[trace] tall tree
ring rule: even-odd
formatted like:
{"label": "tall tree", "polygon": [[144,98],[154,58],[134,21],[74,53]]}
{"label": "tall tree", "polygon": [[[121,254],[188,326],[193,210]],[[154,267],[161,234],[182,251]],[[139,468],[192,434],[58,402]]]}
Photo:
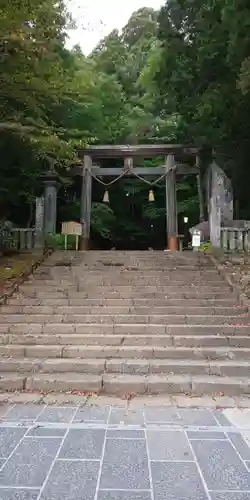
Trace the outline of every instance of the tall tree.
{"label": "tall tree", "polygon": [[161,43],[160,58],[154,77],[161,95],[162,106],[178,118],[178,133],[181,140],[191,141],[199,145],[208,143],[217,150],[219,161],[233,178],[236,193],[241,202],[242,216],[246,216],[247,202],[244,179],[250,179],[248,164],[250,129],[248,117],[250,109],[249,93],[242,94],[241,88],[247,91],[248,87],[247,71],[248,65],[247,59],[250,53],[249,25],[250,21],[250,6],[248,1],[219,0],[215,2],[191,0],[169,0],[161,10],[159,18],[159,30],[158,35]]}

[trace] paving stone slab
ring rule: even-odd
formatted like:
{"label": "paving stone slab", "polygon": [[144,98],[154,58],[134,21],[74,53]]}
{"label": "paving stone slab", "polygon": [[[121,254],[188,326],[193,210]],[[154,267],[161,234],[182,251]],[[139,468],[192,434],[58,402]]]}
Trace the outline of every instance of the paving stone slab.
{"label": "paving stone slab", "polygon": [[228,421],[230,421],[231,425],[234,425],[239,428],[246,428],[250,429],[250,410],[248,409],[243,411],[241,408],[228,408],[223,411],[223,415],[225,416]]}
{"label": "paving stone slab", "polygon": [[41,500],[94,500],[96,490],[98,474],[100,466],[99,462],[83,461],[57,461],[53,467],[41,496]]}
{"label": "paving stone slab", "polygon": [[152,462],[151,465],[154,496],[154,500],[208,500],[203,484],[195,463],[186,463],[180,462],[176,463]]}
{"label": "paving stone slab", "polygon": [[15,450],[11,458],[8,463],[12,460],[18,464],[34,464],[39,461],[41,465],[44,462],[50,461],[54,459],[61,444],[62,440],[55,439],[51,438],[43,438],[39,439],[33,438],[27,438],[25,437]]}
{"label": "paving stone slab", "polygon": [[230,492],[226,491],[228,492],[215,492],[217,493],[210,492],[210,496],[211,500],[250,500],[250,491],[248,492]]}
{"label": "paving stone slab", "polygon": [[223,411],[219,410],[213,410],[212,413],[214,417],[221,427],[222,426],[231,426],[232,424],[233,423],[229,420],[228,419]]}
{"label": "paving stone slab", "polygon": [[142,430],[133,430],[126,428],[124,429],[108,429],[106,435],[107,438],[120,439],[118,438],[131,439],[145,439],[145,432]]}
{"label": "paving stone slab", "polygon": [[86,405],[86,406],[79,408],[76,413],[74,417],[73,422],[81,422],[79,423],[88,422],[92,422],[107,423],[110,411],[110,407],[108,406],[93,406],[95,405],[90,406]]}
{"label": "paving stone slab", "polygon": [[33,487],[37,488],[41,487],[48,473],[52,463],[56,455],[61,444],[61,439],[55,438],[42,438],[38,439],[32,438],[25,438],[19,445],[9,460],[5,464],[0,473],[0,485],[12,487]]}
{"label": "paving stone slab", "polygon": [[146,423],[176,423],[176,422],[179,418],[178,409],[173,407],[160,408],[158,407],[156,407],[151,408],[145,408],[144,412],[145,418]]}
{"label": "paving stone slab", "polygon": [[242,435],[239,433],[235,433],[231,432],[227,434],[229,435],[228,436],[233,445],[236,449],[237,451],[240,455],[242,459],[246,461],[246,460],[250,461],[250,448],[247,443],[244,439]]}
{"label": "paving stone slab", "polygon": [[112,425],[144,425],[144,415],[142,410],[134,410],[130,409],[126,410],[122,409],[118,409],[112,408],[111,411],[109,419],[109,424]]}
{"label": "paving stone slab", "polygon": [[65,436],[66,432],[66,428],[64,429],[55,428],[36,425],[36,426],[30,429],[26,436],[27,437],[49,437],[62,438]]}
{"label": "paving stone slab", "polygon": [[34,490],[36,489],[30,490],[21,489],[1,488],[0,491],[0,500],[37,500],[39,495],[39,490]]}
{"label": "paving stone slab", "polygon": [[110,491],[102,491],[100,490],[98,495],[97,500],[150,500],[152,499],[151,494],[151,492],[140,491],[140,492],[121,491],[115,490],[117,491],[108,490]]}
{"label": "paving stone slab", "polygon": [[242,433],[241,433],[243,438],[244,438],[245,441],[249,448],[250,446],[250,432],[248,431],[242,431]]}
{"label": "paving stone slab", "polygon": [[37,419],[37,422],[49,422],[54,423],[52,422],[70,423],[76,411],[76,407],[46,407]]}
{"label": "paving stone slab", "polygon": [[147,408],[144,410],[146,423],[157,423],[176,424],[184,426],[218,426],[218,424],[214,418],[210,410],[206,409],[188,408],[167,407],[165,408]]}
{"label": "paving stone slab", "polygon": [[210,411],[206,409],[179,409],[178,414],[179,412],[179,418],[182,424],[185,425],[206,426],[217,426],[218,424]]}
{"label": "paving stone slab", "polygon": [[214,440],[227,439],[227,437],[224,432],[210,431],[203,431],[198,430],[200,431],[187,431],[187,436],[190,440],[195,439],[205,439]]}
{"label": "paving stone slab", "polygon": [[146,434],[148,443],[149,455],[150,460],[155,461],[159,460],[176,461],[194,461],[193,454],[187,439],[183,431],[156,431],[150,430],[145,432]]}
{"label": "paving stone slab", "polygon": [[203,475],[209,490],[250,490],[250,473],[229,441],[224,441],[192,440],[191,445],[195,453]]}
{"label": "paving stone slab", "polygon": [[17,404],[11,409],[10,410],[5,417],[5,420],[16,422],[21,421],[35,421],[38,417],[43,411],[45,407],[42,405],[35,405]]}
{"label": "paving stone slab", "polygon": [[72,429],[68,433],[64,442],[58,458],[61,459],[85,459],[100,460],[101,458],[103,448],[105,433],[104,429],[86,429],[82,430]]}
{"label": "paving stone slab", "polygon": [[5,418],[10,410],[11,410],[13,406],[8,399],[4,393],[0,393],[0,426],[1,424],[1,420],[5,419]]}
{"label": "paving stone slab", "polygon": [[0,458],[8,458],[25,434],[28,429],[23,427],[24,428],[4,427],[0,427]]}
{"label": "paving stone slab", "polygon": [[148,465],[148,458],[146,448],[146,443],[142,440],[108,439],[106,443],[101,475],[100,486],[101,489],[136,489],[149,489],[150,485]]}

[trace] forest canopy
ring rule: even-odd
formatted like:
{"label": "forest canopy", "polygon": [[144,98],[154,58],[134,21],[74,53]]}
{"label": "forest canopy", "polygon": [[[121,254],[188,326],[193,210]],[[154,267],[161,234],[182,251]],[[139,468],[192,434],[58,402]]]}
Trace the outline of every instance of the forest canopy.
{"label": "forest canopy", "polygon": [[[59,220],[79,219],[80,182],[67,176],[68,167],[77,161],[76,148],[87,144],[154,143],[174,142],[193,143],[204,151],[202,169],[206,169],[208,158],[206,152],[215,149],[218,163],[231,178],[238,204],[238,218],[250,218],[249,186],[250,118],[250,4],[245,0],[202,0],[168,0],[159,12],[149,8],[143,8],[134,13],[121,31],[114,30],[97,45],[89,56],[84,55],[78,45],[69,51],[65,46],[67,31],[73,22],[62,0],[15,0],[0,3],[0,151],[1,155],[0,188],[1,216],[11,220],[18,226],[32,225],[34,221],[34,199],[42,193],[41,175],[49,168],[55,167],[60,175],[59,206]],[[156,191],[154,204],[148,203],[148,187],[136,179],[127,179],[111,187],[109,206],[102,202],[105,187],[93,183],[92,237],[102,245],[122,245],[126,242],[151,246],[152,241],[162,246],[165,235],[165,190],[160,188]],[[198,222],[199,213],[195,179],[185,175],[178,184],[178,206],[180,222],[186,214],[193,223]],[[143,164],[157,165],[158,159]]]}

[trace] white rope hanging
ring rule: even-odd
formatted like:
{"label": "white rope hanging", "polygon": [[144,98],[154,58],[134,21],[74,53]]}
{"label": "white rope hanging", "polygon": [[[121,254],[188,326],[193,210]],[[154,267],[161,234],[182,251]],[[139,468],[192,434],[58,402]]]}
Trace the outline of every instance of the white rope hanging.
{"label": "white rope hanging", "polygon": [[157,184],[167,176],[167,173],[165,173],[157,179],[156,180],[151,182],[152,181],[148,181],[143,177],[139,175],[134,172],[133,171],[133,175],[140,180],[151,186],[157,185]]}
{"label": "white rope hanging", "polygon": [[[124,170],[120,175],[111,181],[107,183],[106,183],[100,179],[90,170],[92,177],[98,182],[104,186],[107,187],[115,183],[122,178],[128,173],[142,181],[147,184],[151,186],[157,185],[161,181],[166,178],[170,171],[166,172],[157,179],[154,181],[149,181],[147,180],[143,177],[137,174],[133,171],[134,170],[129,168],[125,170]],[[172,168],[175,169],[175,168],[176,167]]]}
{"label": "white rope hanging", "polygon": [[112,182],[107,183],[103,182],[103,181],[93,174],[93,172],[91,172],[92,177],[98,182],[103,185],[105,186],[109,186],[113,184],[119,180],[120,179],[124,177],[129,170],[125,170],[127,171],[122,172],[122,174],[121,174],[116,178],[111,181]]}

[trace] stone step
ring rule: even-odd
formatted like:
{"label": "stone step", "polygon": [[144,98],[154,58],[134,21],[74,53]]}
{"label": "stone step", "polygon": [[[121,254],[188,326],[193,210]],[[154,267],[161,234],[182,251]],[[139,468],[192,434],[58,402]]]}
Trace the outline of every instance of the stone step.
{"label": "stone step", "polygon": [[205,394],[215,396],[219,394],[226,394],[229,396],[237,396],[240,394],[249,394],[250,390],[250,379],[239,377],[215,377],[210,375],[204,376],[171,375],[152,375],[148,376],[142,375],[125,375],[127,374],[118,375],[104,374],[102,384],[102,391],[111,394],[119,395],[130,394],[178,394],[182,393],[195,396]]}
{"label": "stone step", "polygon": [[20,292],[28,294],[29,293],[35,293],[39,292],[50,293],[64,292],[75,293],[92,292],[99,291],[103,293],[105,288],[109,292],[113,290],[118,293],[126,294],[130,291],[134,289],[135,293],[142,291],[149,293],[165,292],[169,292],[169,288],[173,287],[173,291],[177,291],[181,288],[194,289],[205,291],[205,283],[207,283],[207,287],[212,291],[216,292],[220,289],[227,290],[228,286],[225,281],[221,282],[209,283],[206,280],[200,283],[194,281],[190,282],[189,280],[181,282],[177,282],[160,280],[154,282],[150,279],[144,282],[136,280],[122,283],[119,279],[119,285],[111,282],[104,283],[91,280],[89,282],[85,280],[83,283],[72,283],[68,284],[54,281],[52,285],[46,285],[41,281],[40,285],[36,283],[37,286],[27,284],[20,287]]}
{"label": "stone step", "polygon": [[[136,346],[121,346],[117,347],[109,346],[100,347],[94,346],[89,347],[77,346],[63,347],[62,354],[63,357],[92,357],[98,358],[102,357],[109,358],[144,358],[148,359],[152,358],[167,359],[187,359],[185,358],[196,359],[198,358],[203,359],[249,359],[250,354],[250,350],[246,348],[220,347],[221,346],[211,347],[174,347]],[[25,351],[27,355],[35,357],[36,347],[27,347]],[[40,345],[38,349],[39,352]]]}
{"label": "stone step", "polygon": [[87,324],[92,325],[96,324],[107,325],[120,325],[124,328],[128,328],[128,324],[133,330],[138,325],[142,325],[146,327],[150,324],[152,328],[159,327],[158,333],[164,333],[165,329],[165,325],[203,325],[204,323],[208,326],[231,325],[246,325],[250,326],[250,315],[245,313],[240,315],[223,316],[219,315],[184,315],[172,314],[166,315],[141,315],[137,314],[117,315],[95,315],[91,314],[87,315],[73,314],[64,315],[54,314],[50,315],[44,314],[5,314],[1,315],[1,326],[0,331],[5,328],[4,325],[16,325],[23,324],[27,325],[31,323],[41,325],[48,323],[52,325],[55,324]]}
{"label": "stone step", "polygon": [[20,358],[24,357],[31,358],[64,358],[97,359],[103,358],[112,359],[120,359],[124,358],[135,359],[190,359],[195,360],[199,359],[216,360],[222,359],[237,360],[250,360],[250,348],[238,347],[232,347],[228,345],[208,346],[201,347],[196,345],[186,346],[170,346],[165,347],[153,345],[142,346],[140,345],[107,345],[103,346],[93,345],[65,345],[21,345],[23,344],[13,345],[9,344],[7,345],[0,345],[0,358]]}
{"label": "stone step", "polygon": [[61,359],[57,358],[47,359],[27,358],[19,359],[0,359],[0,373],[11,372],[22,373],[26,375],[26,376],[31,373],[62,373],[66,372],[92,374],[103,374],[105,371],[106,359]]}
{"label": "stone step", "polygon": [[45,391],[65,392],[70,391],[71,393],[74,391],[79,391],[82,393],[100,392],[102,388],[102,375],[69,373],[63,374],[42,374],[25,377],[26,376],[15,373],[0,373],[0,391],[13,391],[17,390],[38,391],[47,392]]}
{"label": "stone step", "polygon": [[24,375],[16,373],[0,372],[0,391],[23,391],[25,387],[26,378]]}
{"label": "stone step", "polygon": [[[118,306],[72,306],[68,305],[60,306],[54,306],[32,305],[28,306],[16,305],[7,305],[1,307],[0,312],[2,314],[9,314],[14,315],[18,314],[33,315],[49,315],[53,314],[62,315],[101,315],[99,316],[106,315],[114,316],[121,315],[148,315],[149,310],[148,306],[126,306],[122,305]],[[243,315],[248,313],[248,308],[240,305],[234,307],[204,306],[184,306],[186,307],[166,305],[167,306],[154,306],[150,307],[150,315],[169,315],[173,314],[180,315],[195,315],[199,316],[208,315],[230,316]]]}
{"label": "stone step", "polygon": [[22,283],[21,287],[34,286],[34,287],[43,286],[73,286],[79,285],[84,286],[85,283],[96,286],[113,286],[120,287],[133,285],[139,287],[148,283],[148,286],[156,285],[160,283],[163,285],[168,285],[174,282],[177,287],[181,283],[186,283],[191,285],[196,282],[199,285],[204,286],[206,282],[212,283],[216,286],[220,283],[224,284],[226,283],[221,274],[202,274],[193,272],[189,274],[181,271],[179,274],[169,272],[165,273],[158,273],[153,270],[151,274],[143,270],[131,273],[118,271],[113,270],[107,273],[99,270],[96,272],[87,272],[83,275],[79,274],[79,270],[65,276],[61,275],[52,274],[48,277],[37,277],[35,274],[24,282]]}
{"label": "stone step", "polygon": [[120,298],[110,299],[98,299],[78,298],[74,299],[64,298],[39,299],[35,298],[28,298],[15,296],[9,299],[7,307],[12,306],[22,307],[44,306],[53,307],[62,306],[101,307],[146,307],[150,306],[159,307],[202,307],[206,306],[213,307],[241,307],[236,297],[221,298],[201,299],[197,298],[183,299],[174,298],[160,299],[154,298],[149,300],[141,298],[134,299],[130,298],[124,299]]}
{"label": "stone step", "polygon": [[[250,316],[247,308],[239,303],[237,293],[232,291],[213,265],[209,257],[191,252],[171,254],[167,252],[94,252],[55,252],[27,281],[0,311],[0,390],[76,392],[84,393],[137,394],[182,393],[194,395],[224,393],[230,395],[248,393],[250,388],[249,366],[250,362]],[[70,260],[72,265],[64,267],[54,264],[63,259]]]}
{"label": "stone step", "polygon": [[[113,268],[111,270],[102,266],[100,275],[100,268],[88,268],[87,272],[87,276],[93,276],[99,279],[103,277],[120,275],[123,277],[131,276],[132,277],[139,275],[143,277],[148,277],[163,276],[167,279],[171,277],[183,279],[183,272],[173,268],[175,267],[168,267],[167,271],[164,266],[160,269],[149,267],[150,268],[139,266],[129,266]],[[61,268],[60,272],[58,269],[44,266],[41,274],[40,270],[36,270],[28,279],[28,281],[33,281],[37,279],[42,281],[47,280],[49,281],[55,277],[59,279],[69,280],[75,277],[80,279],[84,279],[84,277],[78,273],[79,268],[76,266],[71,266],[71,271],[67,270],[65,273]],[[221,279],[221,276],[215,268],[196,269],[197,270],[186,271],[184,275],[191,278],[194,276],[198,278],[209,277],[211,278],[216,277]]]}
{"label": "stone step", "polygon": [[99,288],[103,289],[104,288],[113,288],[117,291],[124,290],[131,287],[136,289],[147,288],[160,288],[160,289],[172,286],[177,289],[181,287],[193,287],[204,288],[205,284],[207,284],[209,288],[216,289],[220,287],[225,288],[228,286],[224,279],[223,281],[201,280],[189,279],[176,281],[169,279],[163,279],[162,277],[157,280],[150,278],[146,280],[135,279],[123,280],[119,277],[118,277],[117,281],[106,280],[98,281],[94,279],[85,280],[82,282],[77,281],[69,283],[62,281],[53,280],[50,284],[46,284],[41,279],[39,285],[38,281],[31,282],[27,282],[19,289],[22,291],[30,290],[37,291],[38,289],[42,290],[46,290],[49,292],[59,290],[70,290],[71,292],[75,290],[82,291],[95,289]]}
{"label": "stone step", "polygon": [[21,334],[17,335],[13,334],[0,334],[0,354],[1,352],[1,346],[5,346],[9,345],[16,346],[37,346],[41,345],[62,346],[74,345],[81,346],[90,346],[94,345],[105,346],[135,346],[135,350],[139,346],[170,347],[174,346],[179,347],[235,347],[250,348],[250,336],[231,335],[190,335],[172,336],[167,334],[163,335],[125,335],[92,334],[88,335],[82,334],[42,334],[38,335],[26,334]]}
{"label": "stone step", "polygon": [[[243,361],[237,362],[229,360],[223,361],[224,360],[210,362],[206,360],[192,360],[188,359],[182,360],[174,360],[169,359],[165,360],[161,360],[125,359],[105,360],[105,373],[138,374],[151,375],[158,374],[181,375],[187,374],[194,375],[211,375],[220,377],[224,376],[235,377],[249,377],[249,361]],[[98,369],[94,367],[93,370]]]}
{"label": "stone step", "polygon": [[152,336],[159,335],[185,336],[218,336],[233,335],[250,336],[250,325],[240,324],[239,321],[235,324],[204,325],[170,324],[166,325],[158,324],[131,324],[81,323],[46,323],[42,324],[36,323],[25,323],[25,322],[13,324],[8,323],[0,325],[0,334],[8,334],[12,335],[17,334],[21,335],[30,334],[36,335],[43,334],[55,335],[72,334],[88,335],[92,334],[123,335],[148,335]]}
{"label": "stone step", "polygon": [[75,391],[88,394],[92,392],[114,394],[118,395],[149,394],[176,394],[197,395],[206,394],[214,396],[225,393],[229,396],[233,396],[241,394],[249,394],[250,388],[250,379],[241,377],[220,377],[209,375],[197,376],[185,375],[148,375],[108,374],[102,375],[78,374],[69,372],[61,374],[60,373],[50,374],[36,374],[26,377],[22,375],[14,373],[0,373],[0,390],[5,391],[23,390],[32,391],[51,392],[70,391],[71,393]]}
{"label": "stone step", "polygon": [[27,283],[19,287],[20,292],[27,294],[30,293],[49,293],[51,294],[61,292],[66,292],[70,295],[77,293],[93,293],[97,292],[103,295],[117,293],[125,296],[129,294],[146,294],[175,293],[183,292],[183,286],[186,291],[190,291],[195,290],[197,294],[200,292],[205,292],[209,289],[209,292],[218,292],[222,290],[229,291],[231,292],[231,289],[225,281],[216,285],[205,285],[207,284],[196,285],[192,283],[180,284],[175,284],[171,282],[167,284],[145,285],[146,284],[138,285],[136,279],[135,284],[114,286],[112,285],[101,286],[93,283],[88,285],[84,281],[82,286],[76,284],[61,286],[55,282],[53,286],[39,285],[35,286]]}
{"label": "stone step", "polygon": [[154,375],[155,374],[181,375],[185,374],[196,375],[211,375],[221,377],[225,376],[234,377],[249,377],[249,361],[244,361],[218,360],[220,361],[194,360],[190,359],[182,360],[169,359],[165,360],[157,359],[113,359],[111,360],[103,358],[97,359],[79,359],[77,358],[63,359],[54,358],[45,360],[43,359],[25,358],[23,359],[0,359],[0,373],[12,373],[23,374],[27,377],[31,373],[75,373],[102,375],[105,373]]}
{"label": "stone step", "polygon": [[146,299],[149,303],[153,298],[163,302],[167,299],[179,298],[177,299],[226,299],[233,299],[237,302],[238,301],[237,294],[225,289],[224,291],[219,288],[217,292],[207,289],[203,291],[195,289],[189,289],[182,287],[180,291],[170,290],[167,292],[160,292],[162,291],[148,293],[144,292],[137,292],[129,291],[125,293],[113,292],[111,289],[105,293],[100,292],[100,289],[95,292],[90,291],[82,292],[58,291],[54,292],[44,292],[38,291],[34,293],[26,291],[23,297],[27,297],[39,299],[49,299],[50,303],[55,299],[66,299],[71,300],[80,299],[82,304],[83,299],[89,299],[92,301],[98,299],[128,299],[133,297],[133,300]]}

